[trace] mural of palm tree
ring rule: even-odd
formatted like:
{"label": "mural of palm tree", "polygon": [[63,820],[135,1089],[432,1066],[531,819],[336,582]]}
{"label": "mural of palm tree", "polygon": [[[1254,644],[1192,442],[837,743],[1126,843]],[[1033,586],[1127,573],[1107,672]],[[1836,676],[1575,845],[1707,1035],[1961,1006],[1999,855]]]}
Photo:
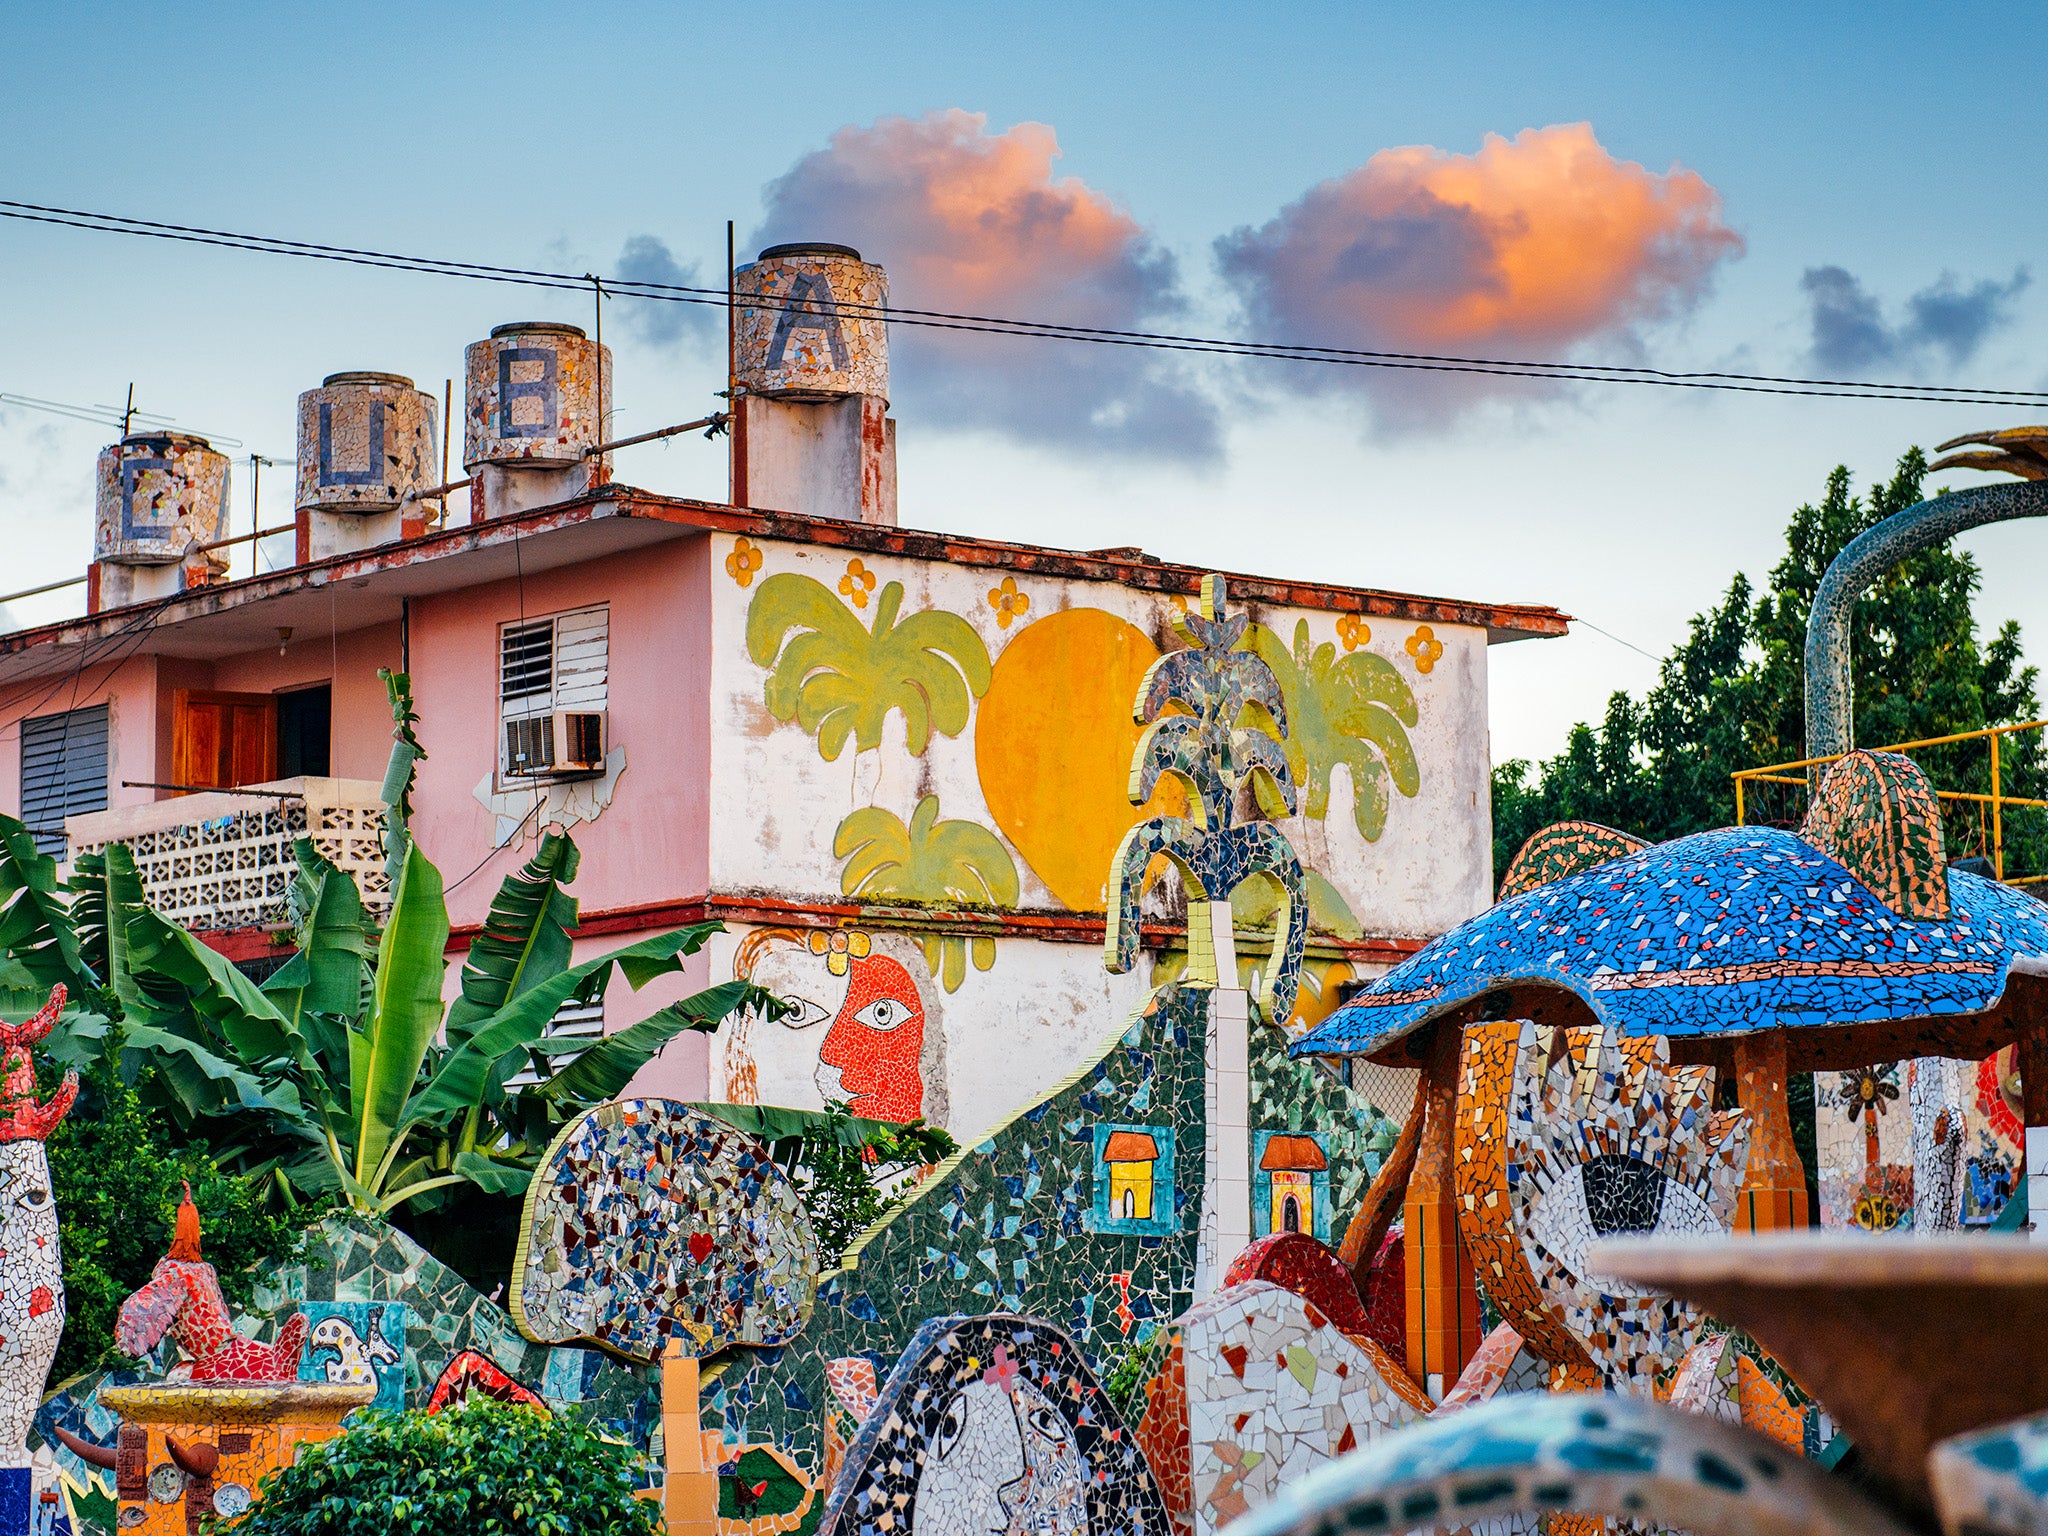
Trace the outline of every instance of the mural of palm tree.
{"label": "mural of palm tree", "polygon": [[[1014,907],[1020,895],[1020,882],[1013,858],[998,837],[987,828],[967,820],[940,820],[938,795],[927,795],[918,802],[907,825],[887,808],[869,807],[850,812],[835,831],[833,852],[843,860],[842,893],[884,902],[929,906]],[[961,986],[970,955],[977,970],[990,970],[997,950],[993,938],[930,933],[922,939],[927,964],[949,994]]]}
{"label": "mural of palm tree", "polygon": [[1421,770],[1407,731],[1418,723],[1418,707],[1412,689],[1387,659],[1362,649],[1339,657],[1334,642],[1311,647],[1307,620],[1297,620],[1291,650],[1272,629],[1251,624],[1245,643],[1276,675],[1284,698],[1290,731],[1284,747],[1301,799],[1303,814],[1318,822],[1327,818],[1333,770],[1341,763],[1348,769],[1354,793],[1354,822],[1366,841],[1376,841],[1383,832],[1390,806],[1390,789],[1410,798],[1419,792]]}
{"label": "mural of palm tree", "polygon": [[901,582],[889,581],[876,598],[872,629],[826,586],[806,575],[784,571],[765,580],[748,607],[747,648],[754,662],[772,670],[764,689],[767,707],[776,720],[794,721],[816,737],[823,759],[836,762],[850,738],[861,753],[879,747],[885,721],[892,710],[903,714],[910,753],[922,756],[934,732],[957,737],[968,725],[973,701],[987,691],[992,671],[986,644],[963,617],[943,610],[922,610],[898,621],[905,590]]}

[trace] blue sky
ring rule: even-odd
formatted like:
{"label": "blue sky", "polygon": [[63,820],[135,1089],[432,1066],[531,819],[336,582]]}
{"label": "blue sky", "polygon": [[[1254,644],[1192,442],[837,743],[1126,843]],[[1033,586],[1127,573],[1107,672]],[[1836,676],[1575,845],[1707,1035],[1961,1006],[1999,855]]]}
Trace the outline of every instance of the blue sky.
{"label": "blue sky", "polygon": [[[1246,293],[1220,275],[1214,243],[1404,145],[1474,156],[1485,137],[1585,122],[1614,163],[1702,177],[1742,254],[1719,252],[1660,304],[1574,344],[1572,355],[1797,374],[1815,366],[1811,270],[1840,267],[1881,327],[1863,334],[1861,376],[2048,388],[2048,299],[2016,278],[2043,245],[2037,180],[2044,111],[2003,44],[2011,13],[1991,6],[1275,6],[777,8],[615,6],[572,17],[556,6],[78,6],[10,16],[0,37],[0,196],[346,244],[566,270],[616,270],[628,240],[647,235],[715,281],[728,217],[746,240],[778,218],[859,218],[857,204],[772,202],[770,187],[846,130],[953,109],[986,114],[989,137],[1045,123],[1062,154],[1052,169],[1128,220],[1183,329],[1244,334]],[[1215,441],[1203,455],[1063,440],[1046,391],[1110,408],[1123,383],[1067,360],[973,358],[1000,385],[981,419],[949,417],[944,390],[898,395],[904,522],[1058,544],[1136,543],[1170,558],[1469,597],[1551,601],[1658,655],[1738,569],[1767,570],[1788,512],[1840,461],[1867,480],[1910,444],[2039,417],[1982,407],[1721,397],[1609,388],[1395,417],[1398,400],[1220,371],[1176,380],[1209,402]],[[147,407],[288,457],[296,392],[345,367],[391,368],[435,390],[490,324],[540,313],[587,321],[585,300],[0,222],[0,390],[86,403],[116,400],[131,379]],[[90,469],[103,429],[0,408],[0,515],[8,589],[81,569],[90,545]],[[1647,683],[1653,663],[1619,643],[1585,633],[1495,652],[1495,756],[1548,752],[1614,688]],[[654,342],[615,313],[620,429],[642,429],[708,410],[722,369],[712,346]],[[2031,577],[2039,531],[2020,525],[1971,537],[1987,566],[1984,618],[2018,617],[2042,652],[2048,597]],[[621,461],[621,479],[688,494],[723,494],[723,453],[693,440]],[[1963,296],[1997,285],[1966,348],[1916,333],[1908,300],[1942,289]],[[1058,306],[1063,272],[1033,269],[1007,313]],[[265,482],[265,522],[289,516],[284,474]],[[17,605],[21,622],[67,611],[58,597]],[[892,255],[898,302],[921,299]]]}

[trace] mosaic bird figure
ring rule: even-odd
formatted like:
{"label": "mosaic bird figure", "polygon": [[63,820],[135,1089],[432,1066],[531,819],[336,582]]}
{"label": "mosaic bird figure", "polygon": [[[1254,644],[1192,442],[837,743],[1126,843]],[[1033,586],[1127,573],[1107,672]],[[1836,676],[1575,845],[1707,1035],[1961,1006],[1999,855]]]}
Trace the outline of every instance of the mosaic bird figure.
{"label": "mosaic bird figure", "polygon": [[295,1312],[282,1326],[274,1345],[250,1339],[234,1331],[214,1267],[201,1258],[199,1217],[186,1184],[169,1253],[155,1267],[151,1280],[123,1302],[116,1319],[116,1343],[126,1354],[139,1357],[150,1352],[168,1333],[190,1360],[189,1379],[196,1382],[287,1382],[295,1380],[308,1325],[303,1314]]}
{"label": "mosaic bird figure", "polygon": [[[2036,425],[1965,434],[1941,443],[1937,451],[1945,455],[1927,466],[1930,473],[1949,468],[1963,468],[2010,474],[2026,480],[2048,480],[2048,426]],[[1978,444],[1983,451],[1951,453],[1947,450]]]}

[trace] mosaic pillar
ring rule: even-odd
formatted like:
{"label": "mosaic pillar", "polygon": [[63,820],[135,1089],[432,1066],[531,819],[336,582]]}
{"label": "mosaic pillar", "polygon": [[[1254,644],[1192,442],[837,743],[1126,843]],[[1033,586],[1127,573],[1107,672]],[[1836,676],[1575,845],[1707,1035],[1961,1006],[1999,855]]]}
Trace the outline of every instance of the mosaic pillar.
{"label": "mosaic pillar", "polygon": [[680,1340],[670,1340],[661,1362],[661,1411],[664,1453],[663,1512],[667,1536],[716,1536],[719,1496],[717,1466],[706,1469],[699,1409],[701,1388],[699,1360],[682,1355]]}
{"label": "mosaic pillar", "polygon": [[1739,1102],[1751,1121],[1747,1167],[1732,1230],[1765,1231],[1806,1228],[1811,1218],[1804,1170],[1794,1141],[1788,1112],[1785,1032],[1768,1030],[1736,1037],[1733,1043]]}
{"label": "mosaic pillar", "polygon": [[1216,1283],[1252,1238],[1249,1109],[1249,1062],[1250,994],[1242,988],[1220,988],[1212,993],[1210,1012],[1210,1067],[1207,1086],[1209,1135],[1213,1143],[1207,1175],[1208,1198],[1216,1218]]}
{"label": "mosaic pillar", "polygon": [[1441,1401],[1479,1346],[1481,1330],[1471,1257],[1458,1226],[1453,1157],[1453,1120],[1461,1039],[1456,1026],[1437,1026],[1425,1067],[1418,1112],[1426,1116],[1404,1206],[1409,1368],[1433,1400]]}

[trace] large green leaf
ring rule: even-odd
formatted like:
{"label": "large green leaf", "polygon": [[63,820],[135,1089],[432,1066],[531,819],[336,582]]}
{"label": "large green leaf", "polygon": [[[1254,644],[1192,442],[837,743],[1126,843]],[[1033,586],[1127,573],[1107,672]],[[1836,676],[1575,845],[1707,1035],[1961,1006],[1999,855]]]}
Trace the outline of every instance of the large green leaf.
{"label": "large green leaf", "polygon": [[[240,1066],[280,1074],[312,1065],[304,1041],[294,1025],[247,976],[222,955],[140,903],[140,880],[127,847],[114,843],[105,850],[107,886],[111,910],[126,914],[121,926],[125,941],[117,953],[116,987],[130,1026],[151,1026],[191,1039],[206,1039],[213,1050],[224,1044]],[[130,1046],[140,1043],[130,1031]]]}
{"label": "large green leaf", "polygon": [[110,947],[114,939],[109,926],[104,853],[98,851],[78,853],[73,860],[73,873],[66,886],[71,894],[69,914],[78,941],[81,965],[95,974],[103,986],[110,984],[112,961]]}
{"label": "large green leaf", "polygon": [[472,1152],[464,1152],[456,1155],[453,1161],[453,1171],[488,1192],[499,1195],[524,1195],[531,1181],[534,1170]]}
{"label": "large green leaf", "polygon": [[356,1118],[354,1177],[374,1189],[377,1173],[402,1132],[401,1124],[423,1062],[442,1022],[441,989],[449,927],[440,874],[415,845],[408,844],[394,889],[393,908],[380,940],[370,1013],[362,1032],[367,1048],[357,1051],[351,1098]]}
{"label": "large green leaf", "polygon": [[533,858],[503,881],[480,931],[471,943],[461,976],[462,994],[448,1012],[445,1035],[451,1048],[462,1045],[480,1024],[518,995],[568,968],[579,905],[560,888],[575,877],[580,854],[568,836],[548,831]]}
{"label": "large green leaf", "polygon": [[566,1066],[534,1090],[559,1102],[599,1103],[620,1094],[635,1074],[678,1034],[687,1030],[712,1032],[738,1008],[776,1000],[751,983],[737,979],[721,983],[664,1007],[645,1019],[587,1046]]}
{"label": "large green leaf", "polygon": [[508,1052],[522,1051],[541,1038],[563,1003],[574,997],[584,1002],[602,998],[615,965],[636,991],[655,976],[681,971],[686,957],[696,952],[723,924],[702,923],[647,939],[571,968],[526,990],[478,1028],[472,1036],[448,1055],[427,1083],[406,1106],[400,1128],[432,1122],[452,1113],[464,1113],[481,1100],[492,1070]]}
{"label": "large green leaf", "polygon": [[32,834],[20,820],[0,813],[0,952],[15,958],[45,989],[60,983],[76,991],[91,980],[82,973],[78,937],[58,880],[55,859],[37,851]]}
{"label": "large green leaf", "polygon": [[[265,981],[262,989],[288,1017],[301,1021],[312,1012],[335,1018],[354,1018],[361,1010],[364,972],[373,943],[355,880],[320,855],[309,840],[301,837],[294,846],[301,869],[300,889],[306,912],[299,953]],[[330,1061],[326,1069],[340,1077],[347,1063]]]}

